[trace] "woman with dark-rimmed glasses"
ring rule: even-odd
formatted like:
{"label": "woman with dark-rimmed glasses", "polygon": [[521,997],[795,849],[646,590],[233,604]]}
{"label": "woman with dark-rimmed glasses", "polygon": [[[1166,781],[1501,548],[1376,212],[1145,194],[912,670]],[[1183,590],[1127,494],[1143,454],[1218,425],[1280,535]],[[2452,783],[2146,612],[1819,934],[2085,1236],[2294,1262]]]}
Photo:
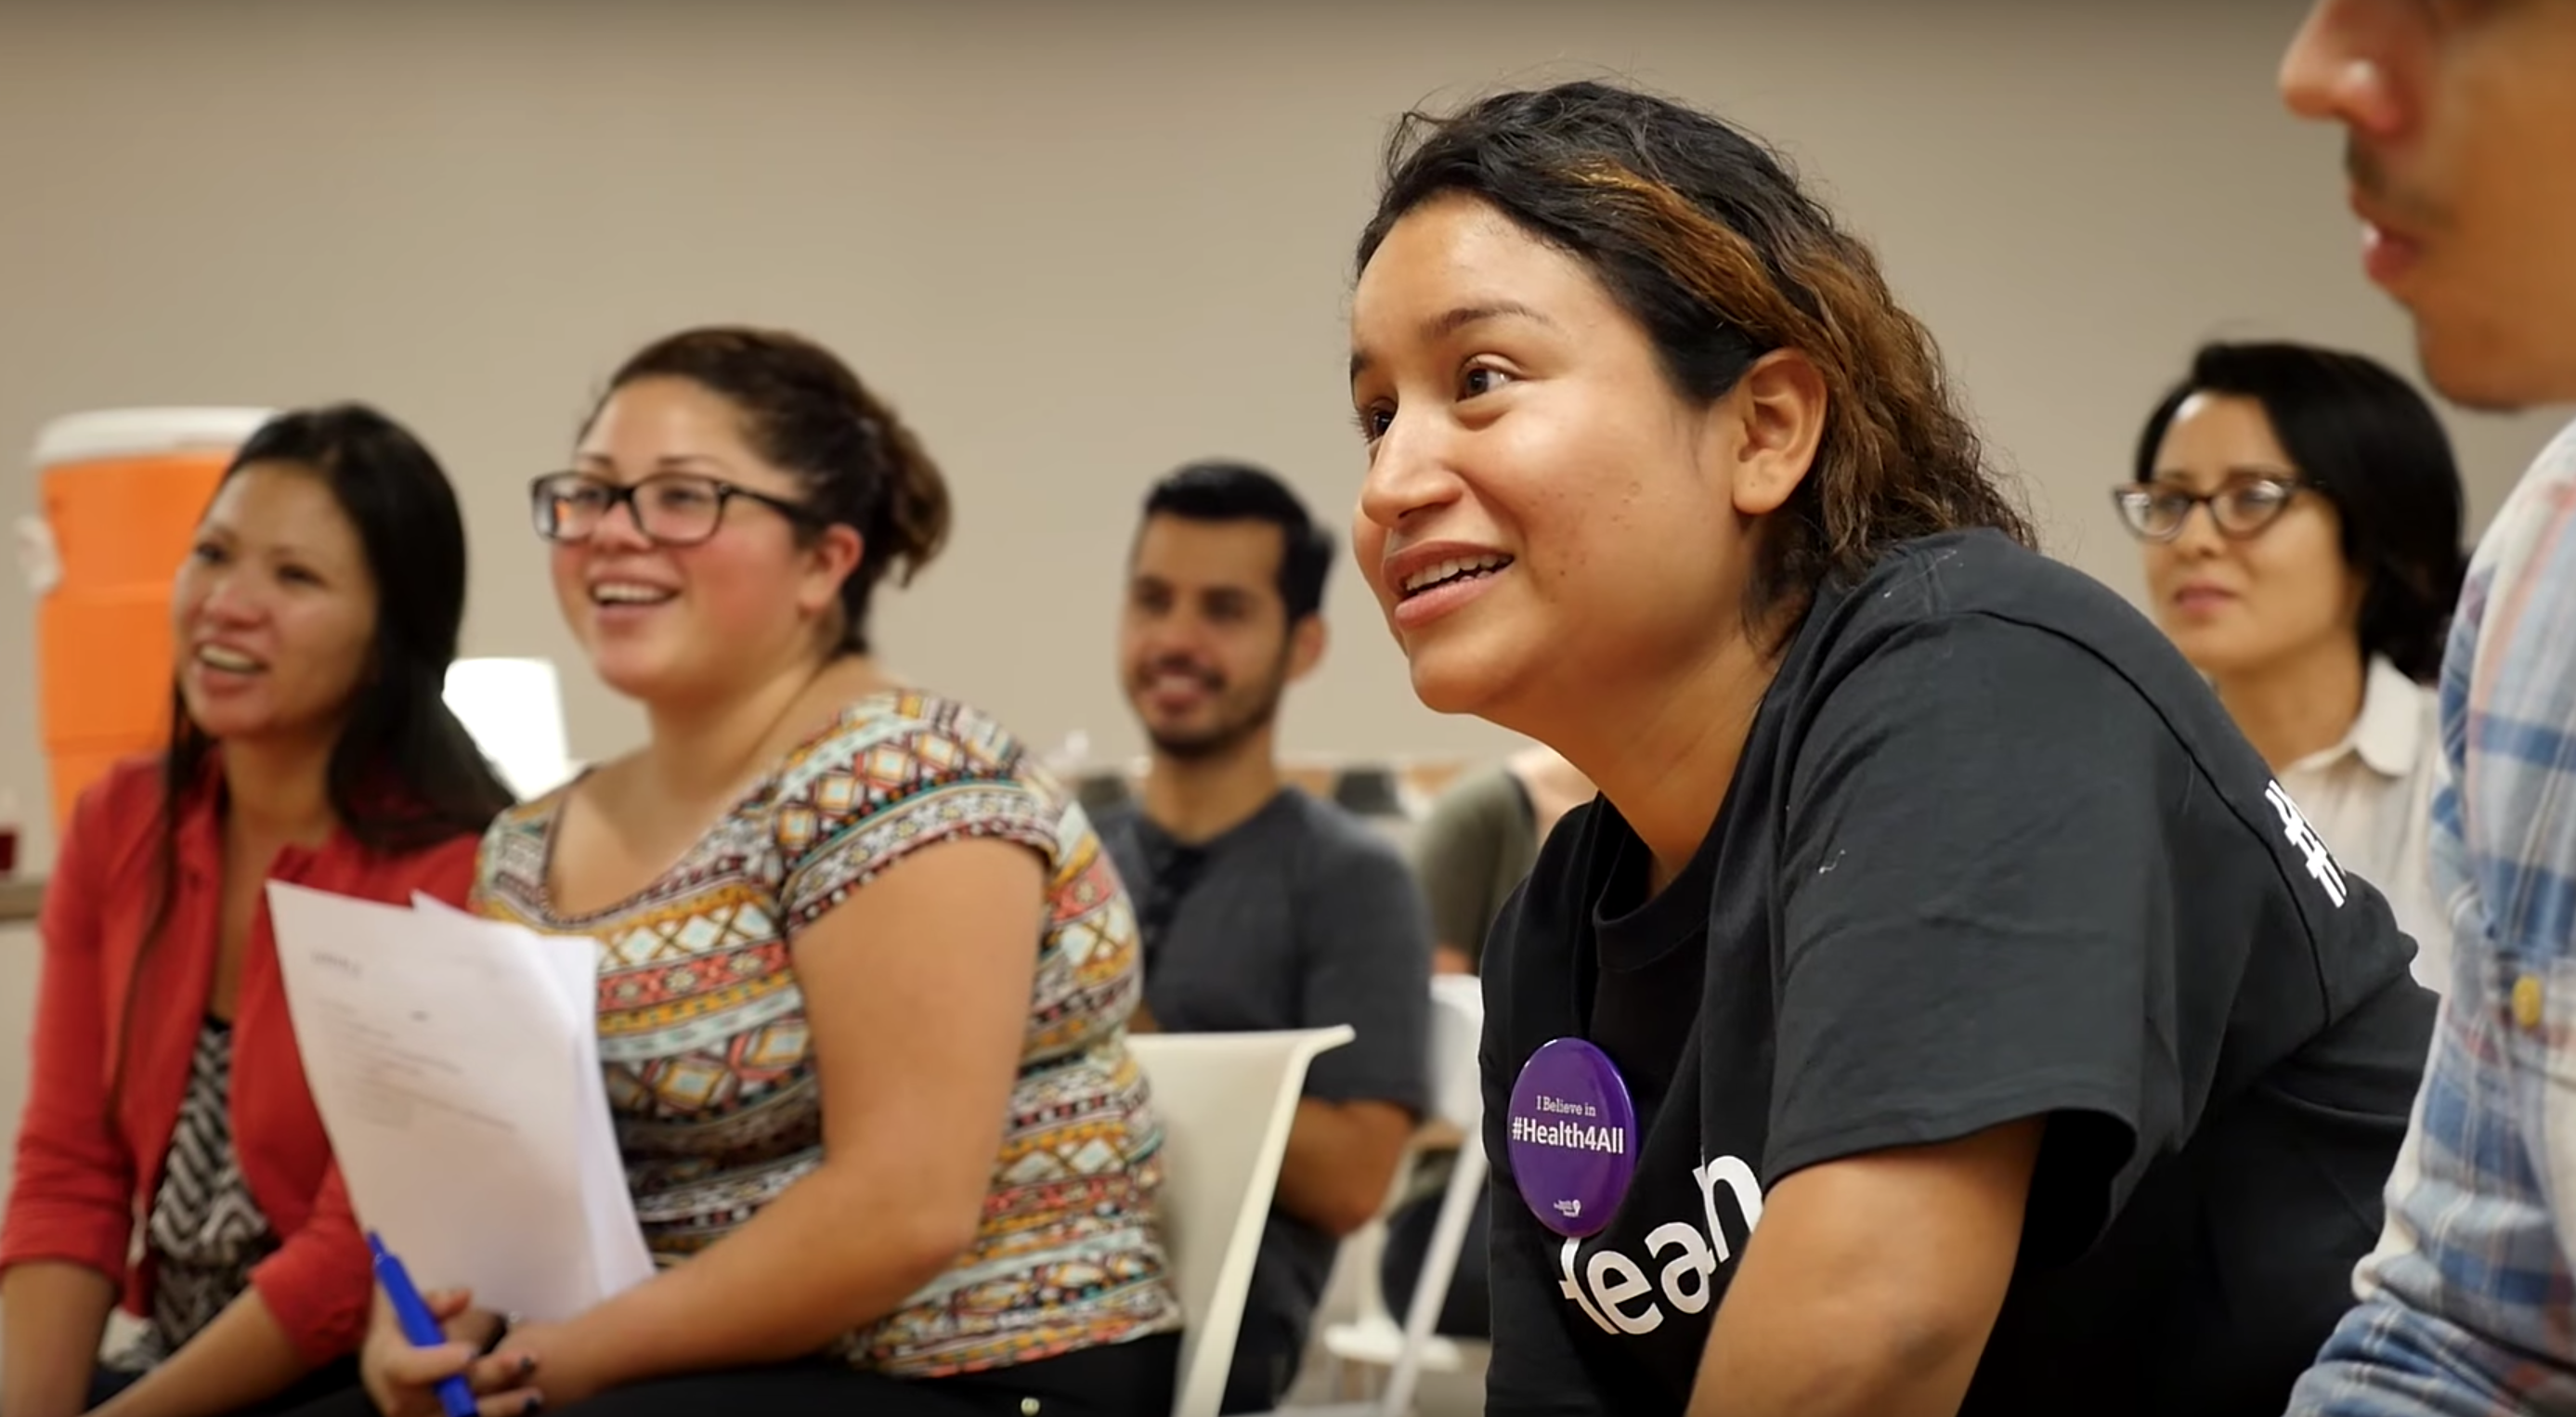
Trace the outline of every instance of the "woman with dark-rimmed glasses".
{"label": "woman with dark-rimmed glasses", "polygon": [[[536,480],[531,506],[564,616],[602,682],[644,709],[646,743],[497,821],[482,842],[471,902],[484,915],[597,942],[599,1047],[624,1166],[656,1276],[579,1314],[510,1321],[450,1289],[474,1276],[419,1274],[453,1342],[415,1349],[381,1310],[361,1358],[368,1398],[384,1417],[435,1417],[437,1380],[462,1371],[487,1417],[572,1408],[595,1417],[714,1413],[1108,1417],[1170,1408],[1182,1319],[1157,1226],[1160,1138],[1126,1036],[1140,981],[1135,913],[1082,809],[1005,728],[976,708],[908,684],[870,652],[872,591],[925,565],[947,537],[945,481],[910,430],[831,351],[787,332],[727,327],[681,331],[631,356],[583,427],[569,469]],[[306,1416],[367,1410],[352,1399]]]}
{"label": "woman with dark-rimmed glasses", "polygon": [[2426,401],[2394,373],[2359,355],[2288,343],[2208,344],[2150,417],[2138,442],[2134,480],[2113,490],[2125,526],[2140,540],[2153,614],[2184,655],[2209,678],[2233,718],[2338,857],[2386,893],[2401,925],[2420,945],[2413,972],[2429,988],[2447,984],[2450,926],[2432,892],[2427,854],[2430,794],[2440,749],[2431,688],[2462,575],[2462,488],[2446,435]]}

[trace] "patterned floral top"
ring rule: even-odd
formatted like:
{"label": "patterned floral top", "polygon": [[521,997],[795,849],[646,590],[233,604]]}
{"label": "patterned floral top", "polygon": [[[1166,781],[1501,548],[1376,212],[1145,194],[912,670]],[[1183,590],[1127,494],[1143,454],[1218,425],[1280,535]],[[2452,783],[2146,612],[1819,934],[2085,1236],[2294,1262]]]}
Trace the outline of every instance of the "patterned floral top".
{"label": "patterned floral top", "polygon": [[563,790],[504,814],[484,839],[474,898],[480,912],[551,933],[589,933],[600,945],[598,1040],[635,1206],[657,1264],[672,1266],[719,1240],[822,1161],[819,1085],[791,951],[799,933],[906,854],[948,839],[979,836],[1026,843],[1050,863],[1048,908],[1032,934],[1038,967],[1009,1120],[976,1239],[947,1272],[839,1348],[852,1364],[910,1378],[990,1369],[1177,1329],[1182,1321],[1157,1227],[1161,1135],[1123,1027],[1140,994],[1134,911],[1083,811],[993,720],[959,703],[903,690],[854,701],[826,731],[795,750],[664,875],[629,900],[584,916],[557,915],[545,884]]}

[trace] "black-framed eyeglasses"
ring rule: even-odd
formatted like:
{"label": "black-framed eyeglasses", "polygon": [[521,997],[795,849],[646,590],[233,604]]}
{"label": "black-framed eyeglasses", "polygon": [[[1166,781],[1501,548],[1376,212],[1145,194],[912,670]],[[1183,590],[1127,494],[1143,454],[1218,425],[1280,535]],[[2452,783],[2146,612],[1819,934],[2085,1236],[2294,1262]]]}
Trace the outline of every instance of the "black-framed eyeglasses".
{"label": "black-framed eyeglasses", "polygon": [[624,503],[641,534],[657,545],[684,546],[705,542],[720,528],[727,504],[738,499],[760,504],[803,526],[820,526],[824,520],[812,508],[708,476],[683,473],[658,473],[631,484],[618,484],[577,472],[560,472],[537,477],[530,488],[534,529],[549,542],[570,543],[588,540],[613,509]]}
{"label": "black-framed eyeglasses", "polygon": [[2199,493],[2161,485],[2129,483],[2113,488],[2113,500],[2127,529],[2138,540],[2154,543],[2169,542],[2179,536],[2195,507],[2208,506],[2214,527],[2225,537],[2238,540],[2254,537],[2270,526],[2303,493],[2317,490],[2312,485],[2287,478],[2255,477],[2235,479],[2213,492]]}

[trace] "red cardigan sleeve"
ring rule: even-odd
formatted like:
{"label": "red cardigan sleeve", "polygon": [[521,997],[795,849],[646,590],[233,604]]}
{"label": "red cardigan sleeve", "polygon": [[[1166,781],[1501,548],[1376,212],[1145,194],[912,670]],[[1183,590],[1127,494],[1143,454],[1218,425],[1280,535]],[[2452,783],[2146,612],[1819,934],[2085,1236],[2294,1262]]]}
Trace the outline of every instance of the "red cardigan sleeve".
{"label": "red cardigan sleeve", "polygon": [[372,1279],[371,1262],[336,1163],[328,1168],[305,1223],[278,1250],[252,1270],[250,1283],[304,1361],[318,1367],[357,1349],[368,1324]]}
{"label": "red cardigan sleeve", "polygon": [[[285,1238],[281,1248],[253,1269],[249,1281],[306,1362],[319,1366],[358,1348],[367,1327],[372,1297],[372,1269],[361,1230],[337,1164],[327,1167],[304,1224]],[[414,889],[462,907],[474,876],[477,842],[470,836],[413,855],[382,899],[406,904]]]}
{"label": "red cardigan sleeve", "polygon": [[30,1088],[16,1144],[14,1177],[0,1231],[0,1268],[32,1261],[67,1261],[98,1270],[124,1284],[135,1164],[108,1114],[109,1031],[107,1016],[106,946],[100,910],[117,850],[118,815],[106,799],[121,777],[112,777],[79,796],[38,921],[43,953],[33,1032]]}

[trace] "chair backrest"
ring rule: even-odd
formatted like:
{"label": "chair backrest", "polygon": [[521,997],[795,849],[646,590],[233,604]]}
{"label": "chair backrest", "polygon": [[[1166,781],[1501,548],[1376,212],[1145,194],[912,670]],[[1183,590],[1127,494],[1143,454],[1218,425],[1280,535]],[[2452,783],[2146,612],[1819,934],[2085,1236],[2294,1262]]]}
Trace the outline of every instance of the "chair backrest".
{"label": "chair backrest", "polygon": [[1356,1033],[1346,1024],[1323,1029],[1219,1034],[1138,1034],[1129,1043],[1146,1077],[1163,1131],[1164,1180],[1161,1196],[1163,1232],[1186,1321],[1174,1417],[1216,1417],[1261,1239],[1307,1068],[1315,1055],[1350,1042]]}
{"label": "chair backrest", "polygon": [[1462,1149],[1456,1159],[1425,1252],[1408,1313],[1402,1318],[1402,1340],[1376,1410],[1384,1417],[1410,1413],[1426,1354],[1435,1337],[1437,1320],[1445,1304],[1475,1208],[1483,1203],[1488,1169],[1484,1149],[1480,1053],[1483,1013],[1481,981],[1472,976],[1436,975],[1432,981],[1430,1072],[1432,1106],[1439,1117],[1464,1132]]}
{"label": "chair backrest", "polygon": [[1436,1116],[1473,1133],[1482,1117],[1482,1083],[1479,1062],[1483,1016],[1482,983],[1475,975],[1439,974],[1431,979],[1430,1061],[1431,1103]]}

